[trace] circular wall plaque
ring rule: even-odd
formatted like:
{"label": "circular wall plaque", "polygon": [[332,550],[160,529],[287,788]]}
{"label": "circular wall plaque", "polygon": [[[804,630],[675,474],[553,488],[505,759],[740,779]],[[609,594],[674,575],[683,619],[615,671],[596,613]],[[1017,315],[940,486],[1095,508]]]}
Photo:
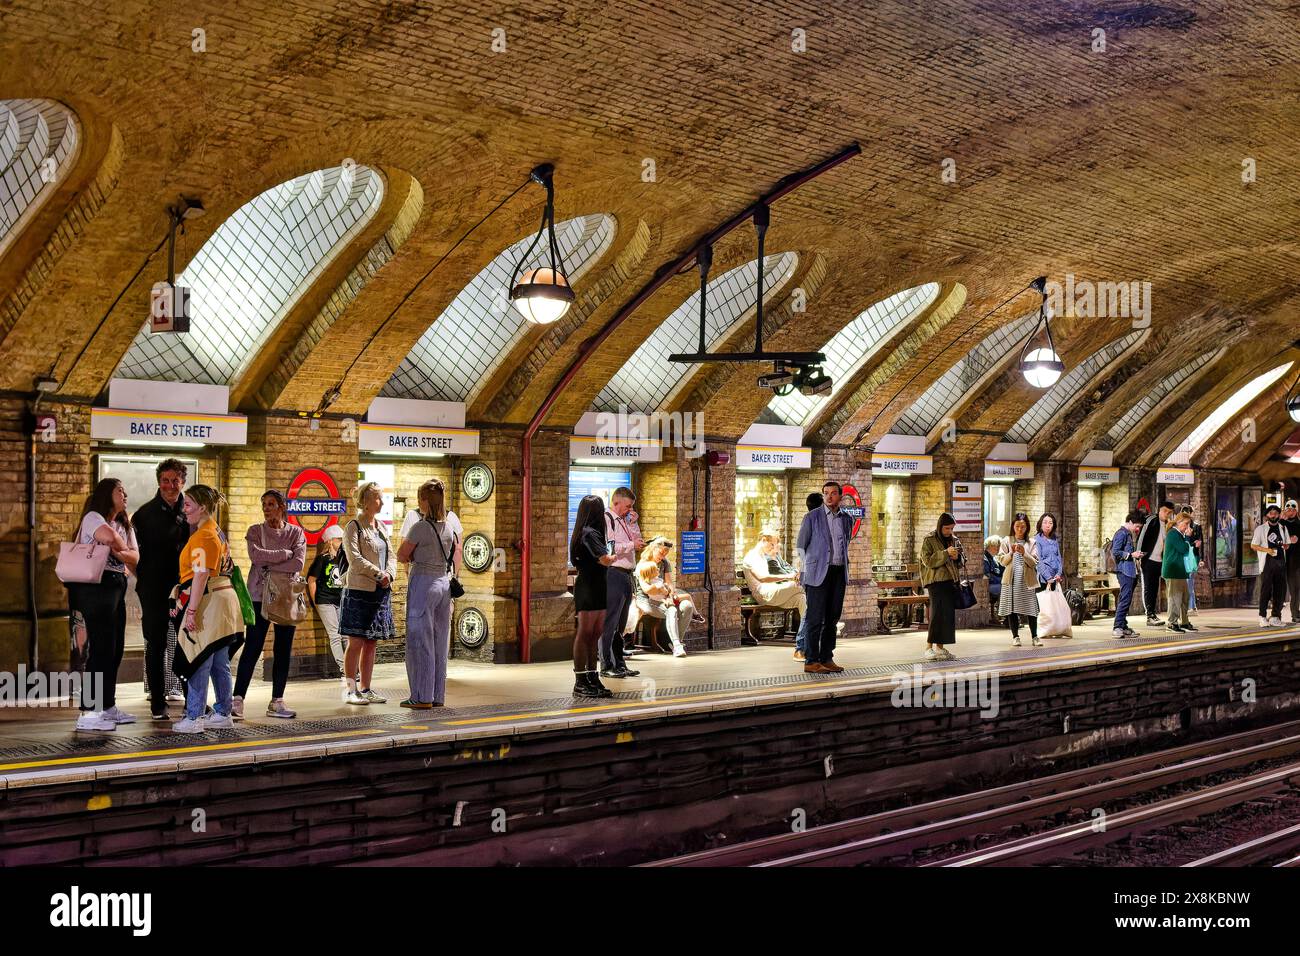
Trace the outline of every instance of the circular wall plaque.
{"label": "circular wall plaque", "polygon": [[482,532],[474,532],[467,536],[462,545],[462,556],[466,567],[472,572],[481,573],[487,570],[493,563],[494,551],[491,541]]}
{"label": "circular wall plaque", "polygon": [[457,616],[456,629],[458,639],[465,648],[477,648],[485,642],[488,636],[488,624],[484,615],[477,608],[469,607],[464,610]]}
{"label": "circular wall plaque", "polygon": [[484,502],[492,493],[494,488],[494,475],[490,468],[482,462],[475,462],[464,471],[462,479],[462,488],[464,493],[469,500],[476,503]]}

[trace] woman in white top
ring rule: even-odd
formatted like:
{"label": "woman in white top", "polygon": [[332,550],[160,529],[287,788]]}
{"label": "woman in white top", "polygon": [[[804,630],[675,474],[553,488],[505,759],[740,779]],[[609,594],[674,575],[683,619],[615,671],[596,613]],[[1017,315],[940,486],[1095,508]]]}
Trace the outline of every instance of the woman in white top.
{"label": "woman in white top", "polygon": [[119,724],[133,723],[137,718],[116,706],[115,695],[118,669],[123,656],[125,641],[127,572],[133,572],[140,557],[127,509],[127,494],[119,479],[103,478],[86,501],[77,536],[78,544],[106,544],[110,550],[105,569],[99,583],[69,584],[70,606],[84,618],[88,648],[88,663],[82,679],[80,714],[76,727],[77,731],[110,732]]}
{"label": "woman in white top", "polygon": [[408,589],[406,608],[406,664],[411,694],[401,705],[415,710],[444,706],[450,636],[450,583],[458,565],[458,540],[445,507],[445,487],[439,479],[430,479],[419,488],[418,497],[422,519],[411,527],[398,552],[398,560],[409,564]]}

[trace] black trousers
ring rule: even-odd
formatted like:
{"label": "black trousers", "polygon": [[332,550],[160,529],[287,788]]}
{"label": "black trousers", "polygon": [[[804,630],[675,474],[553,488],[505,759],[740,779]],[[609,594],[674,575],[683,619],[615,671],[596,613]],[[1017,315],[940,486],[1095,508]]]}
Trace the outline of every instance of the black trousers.
{"label": "black trousers", "polygon": [[[246,640],[241,655],[233,696],[244,697],[249,686],[255,669],[262,655],[267,631],[273,625],[261,614],[262,602],[256,601],[252,603],[256,613],[256,623],[246,630]],[[282,698],[287,684],[292,652],[292,645],[297,626],[291,625],[274,624],[274,658],[272,664],[272,699]]]}
{"label": "black trousers", "polygon": [[846,587],[846,569],[844,565],[832,565],[827,568],[826,575],[821,585],[805,585],[808,625],[806,633],[805,664],[832,662],[836,641],[837,627],[842,611]]}
{"label": "black trousers", "polygon": [[609,566],[606,578],[606,614],[604,628],[598,644],[600,663],[605,670],[617,670],[625,665],[623,634],[633,599],[633,586],[631,573],[624,569]]}
{"label": "black trousers", "polygon": [[125,575],[119,572],[105,571],[99,584],[77,584],[72,595],[75,607],[83,616],[87,634],[88,656],[86,670],[82,680],[80,710],[85,711],[103,711],[116,706],[115,694],[118,670],[124,653],[126,621],[125,597],[127,584]]}
{"label": "black trousers", "polygon": [[137,593],[141,607],[141,626],[145,643],[145,670],[148,693],[155,713],[166,707],[165,699],[167,680],[166,654],[173,620],[170,614],[171,602],[169,595],[140,594],[137,587]]}
{"label": "black trousers", "polygon": [[[1288,567],[1287,575],[1288,587],[1290,598],[1291,617],[1292,623],[1300,622],[1300,562]],[[1291,547],[1300,547],[1300,545],[1294,545]]]}
{"label": "black trousers", "polygon": [[1273,562],[1266,557],[1260,576],[1259,616],[1269,618],[1268,609],[1271,600],[1273,608],[1272,616],[1280,619],[1286,602],[1287,576],[1285,567],[1279,562]]}
{"label": "black trousers", "polygon": [[1148,618],[1158,617],[1159,588],[1161,579],[1161,562],[1153,561],[1143,557],[1141,561],[1142,591],[1144,609]]}

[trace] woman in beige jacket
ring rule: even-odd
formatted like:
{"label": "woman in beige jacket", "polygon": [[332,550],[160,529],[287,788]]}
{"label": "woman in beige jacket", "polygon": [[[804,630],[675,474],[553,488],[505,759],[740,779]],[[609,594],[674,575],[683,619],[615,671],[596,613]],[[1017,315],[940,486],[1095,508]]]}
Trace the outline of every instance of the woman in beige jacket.
{"label": "woman in beige jacket", "polygon": [[371,688],[377,641],[396,637],[391,605],[391,587],[396,575],[396,554],[378,516],[383,504],[379,484],[365,481],[356,491],[358,514],[345,525],[343,547],[348,564],[340,609],[339,633],[348,637],[344,672],[348,681],[347,703],[359,705],[387,702]]}
{"label": "woman in beige jacket", "polygon": [[1035,591],[1037,583],[1037,548],[1030,534],[1030,524],[1026,513],[1017,512],[1013,519],[1010,532],[1003,540],[996,560],[1006,570],[1003,575],[998,614],[1007,621],[1011,631],[1013,646],[1021,646],[1019,628],[1022,621],[1029,623],[1033,646],[1043,646],[1037,635],[1037,617],[1039,609]]}

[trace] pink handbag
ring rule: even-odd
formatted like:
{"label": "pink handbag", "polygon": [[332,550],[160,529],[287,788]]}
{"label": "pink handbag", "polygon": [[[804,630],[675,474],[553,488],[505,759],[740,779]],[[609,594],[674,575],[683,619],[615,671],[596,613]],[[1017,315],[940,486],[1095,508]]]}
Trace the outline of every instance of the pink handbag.
{"label": "pink handbag", "polygon": [[55,571],[60,581],[66,584],[77,583],[100,583],[111,549],[108,544],[97,542],[86,544],[63,542],[60,546],[60,551]]}

